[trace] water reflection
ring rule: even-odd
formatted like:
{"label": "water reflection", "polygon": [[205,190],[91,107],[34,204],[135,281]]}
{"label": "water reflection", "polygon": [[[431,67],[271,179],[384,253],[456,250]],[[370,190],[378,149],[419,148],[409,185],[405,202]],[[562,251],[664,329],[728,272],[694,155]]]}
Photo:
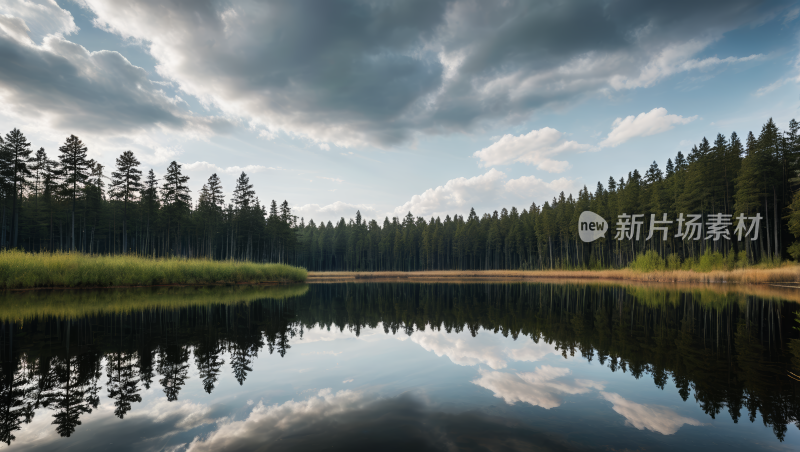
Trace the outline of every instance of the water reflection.
{"label": "water reflection", "polygon": [[697,426],[704,425],[695,419],[684,417],[665,407],[656,405],[639,404],[626,399],[615,393],[600,392],[603,398],[613,404],[613,410],[626,418],[626,423],[640,430],[646,429],[660,433],[664,435],[670,435],[676,433],[680,427],[685,424]]}
{"label": "water reflection", "polygon": [[[81,428],[83,418],[100,408],[101,394],[114,402],[108,413],[128,422],[151,387],[165,395],[158,415],[169,428],[187,431],[215,424],[208,407],[182,401],[181,392],[193,384],[212,394],[227,368],[239,386],[246,385],[261,354],[287,355],[298,339],[326,341],[345,329],[358,336],[365,330],[383,329],[384,334],[396,334],[460,366],[480,366],[472,383],[508,404],[524,403],[548,409],[562,406],[565,396],[595,393],[634,428],[671,435],[684,425],[701,426],[703,421],[680,415],[668,407],[634,402],[607,390],[603,382],[573,376],[569,368],[544,364],[527,373],[508,369],[514,362],[536,362],[556,352],[566,358],[577,356],[639,379],[647,377],[663,390],[671,380],[684,402],[692,398],[712,420],[725,409],[736,423],[743,414],[753,423],[759,415],[781,441],[789,424],[798,424],[800,385],[787,376],[788,371],[800,373],[800,341],[794,328],[796,304],[742,294],[597,285],[545,284],[355,284],[349,283],[288,288],[186,289],[62,293],[6,294],[0,305],[0,337],[0,440],[11,445],[23,425],[47,417],[57,435],[69,437]],[[361,391],[322,390],[304,399],[269,406],[257,401],[246,419],[224,423],[190,444],[189,450],[250,448],[250,440],[265,444],[280,438],[280,449],[300,444],[285,440],[299,431],[345,445],[348,432],[369,425],[391,437],[389,425],[406,425],[411,432],[395,443],[408,448],[447,448],[447,441],[461,441],[482,431],[485,444],[514,436],[519,442],[565,446],[546,435],[506,425],[484,413],[446,413],[426,408],[425,398],[409,395],[387,398]],[[469,332],[472,337],[484,330],[499,336],[525,339],[513,344],[469,341],[457,332]],[[191,363],[197,369],[199,380],[188,380]],[[505,431],[510,437],[494,436],[490,431]],[[444,431],[458,431],[460,436],[442,435]]]}
{"label": "water reflection", "polygon": [[569,379],[563,378],[571,373],[569,369],[545,365],[538,368],[533,372],[517,373],[509,373],[493,371],[480,371],[480,377],[472,382],[477,385],[492,391],[496,397],[501,398],[508,404],[513,404],[518,401],[548,409],[560,406],[562,402],[559,394],[584,394],[593,389],[601,390],[605,388],[602,383],[581,379]]}

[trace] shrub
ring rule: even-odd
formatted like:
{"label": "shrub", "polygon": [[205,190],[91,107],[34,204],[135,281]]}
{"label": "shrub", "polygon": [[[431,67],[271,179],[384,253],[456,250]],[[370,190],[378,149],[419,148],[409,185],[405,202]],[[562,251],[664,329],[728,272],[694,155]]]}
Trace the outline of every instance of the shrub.
{"label": "shrub", "polygon": [[649,250],[644,253],[637,255],[636,259],[628,267],[634,270],[643,272],[660,271],[664,270],[666,267],[666,263],[655,250]]}
{"label": "shrub", "polygon": [[681,266],[681,262],[680,257],[677,253],[672,253],[668,256],[666,265],[668,270],[680,270]]}
{"label": "shrub", "polygon": [[709,272],[715,270],[722,270],[726,269],[726,261],[724,256],[719,251],[711,252],[709,248],[707,248],[705,253],[701,255],[697,263],[693,269],[700,272]]}

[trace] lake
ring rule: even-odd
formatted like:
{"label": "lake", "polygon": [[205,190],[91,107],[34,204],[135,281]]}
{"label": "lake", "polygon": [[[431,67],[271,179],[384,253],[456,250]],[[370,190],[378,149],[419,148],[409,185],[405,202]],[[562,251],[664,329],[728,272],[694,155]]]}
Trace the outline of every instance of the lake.
{"label": "lake", "polygon": [[0,294],[0,441],[11,450],[376,450],[797,450],[800,446],[800,309],[794,289],[769,290],[612,283],[448,282],[353,282],[270,287],[162,288],[19,292]]}

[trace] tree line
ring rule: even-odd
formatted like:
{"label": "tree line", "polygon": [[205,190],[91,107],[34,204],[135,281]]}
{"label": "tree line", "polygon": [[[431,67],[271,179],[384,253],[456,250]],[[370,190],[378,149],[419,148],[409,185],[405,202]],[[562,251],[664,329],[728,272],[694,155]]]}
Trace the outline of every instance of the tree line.
{"label": "tree line", "polygon": [[[617,179],[597,183],[593,191],[585,186],[575,195],[562,193],[552,200],[520,210],[515,207],[478,215],[473,208],[468,214],[423,219],[409,212],[406,217],[366,221],[358,211],[354,219],[314,223],[293,215],[287,202],[272,202],[268,210],[259,200],[245,172],[238,177],[232,198],[226,202],[219,177],[212,173],[194,202],[179,163],[172,161],[164,177],[158,180],[151,168],[145,177],[136,156],[128,150],[119,157],[109,178],[102,165],[88,158],[86,146],[73,134],[59,149],[58,160],[50,160],[43,148],[34,153],[20,130],[11,130],[3,141],[0,162],[0,192],[2,199],[0,246],[35,251],[74,250],[90,253],[137,253],[142,255],[199,257],[290,263],[315,271],[383,271],[503,269],[610,268],[625,267],[641,253],[650,250],[682,262],[712,251],[743,264],[800,257],[800,177],[800,127],[795,119],[781,132],[771,118],[757,135],[718,134],[712,144],[705,137],[685,155],[681,152],[666,161],[663,171],[655,160],[643,175],[636,169]],[[607,219],[610,230],[600,239],[587,244],[579,239],[578,217],[587,209]],[[629,230],[618,237],[617,224],[622,215],[638,215],[641,223],[636,234]],[[709,235],[715,215],[723,214],[722,237]],[[651,222],[664,220],[663,231],[648,239]]]}
{"label": "tree line", "polygon": [[[168,401],[179,400],[182,389],[194,385],[212,394],[226,368],[242,386],[252,374],[255,360],[267,353],[283,356],[291,352],[291,343],[312,328],[349,330],[358,336],[363,329],[382,329],[387,334],[410,335],[429,329],[449,333],[496,334],[550,344],[565,357],[578,356],[639,379],[650,377],[657,388],[677,391],[685,402],[691,397],[711,419],[727,411],[735,423],[744,417],[753,423],[759,417],[782,441],[789,425],[800,420],[799,384],[786,375],[800,369],[800,338],[792,327],[797,311],[793,303],[708,291],[668,291],[645,288],[591,284],[393,284],[313,284],[303,295],[286,300],[260,300],[177,307],[169,305],[79,317],[43,316],[21,322],[0,322],[0,441],[10,444],[21,427],[36,416],[52,416],[54,428],[61,436],[70,436],[81,423],[80,418],[98,408],[103,393],[114,402],[114,415],[122,419],[142,401],[141,391],[160,388]],[[198,371],[198,380],[191,380],[189,370],[192,360]]]}
{"label": "tree line", "polygon": [[256,196],[249,178],[244,172],[237,179],[232,198],[226,202],[221,181],[216,173],[211,175],[193,202],[188,184],[189,179],[176,161],[171,162],[162,178],[157,178],[152,168],[144,175],[140,162],[132,151],[125,151],[117,159],[109,176],[103,165],[88,157],[88,148],[78,137],[71,135],[58,150],[57,159],[51,159],[43,147],[34,152],[22,131],[15,128],[0,140],[0,247],[21,249],[34,252],[71,251],[106,254],[135,254],[158,257],[171,256],[245,260],[264,262],[287,262],[295,241],[293,231],[296,221],[286,200],[280,206],[273,200],[268,209]]}
{"label": "tree line", "polygon": [[[707,252],[717,252],[745,263],[780,260],[789,257],[800,258],[800,242],[791,240],[800,236],[800,204],[798,171],[800,167],[800,139],[798,121],[792,120],[787,131],[781,132],[771,118],[756,137],[751,131],[743,140],[734,132],[728,137],[719,133],[712,144],[705,137],[685,155],[681,152],[666,161],[663,171],[655,160],[644,174],[635,169],[619,179],[610,177],[605,185],[599,181],[593,191],[585,186],[574,196],[563,193],[542,205],[532,203],[527,209],[507,208],[478,216],[473,208],[467,216],[457,215],[426,219],[409,214],[403,218],[363,221],[359,212],[354,220],[315,224],[312,220],[297,227],[298,263],[312,271],[339,270],[397,271],[465,269],[532,269],[625,267],[642,252],[653,250],[666,259],[671,255],[681,260],[696,259]],[[579,239],[578,221],[580,214],[588,210],[603,216],[611,228],[604,237],[586,244]],[[625,234],[618,241],[614,228],[621,214],[638,214],[643,223],[639,234]],[[721,229],[730,239],[708,237],[707,233],[711,216],[722,213],[730,224]],[[688,231],[687,224],[678,222],[682,215],[700,215],[701,222],[691,235],[678,236]],[[658,225],[668,229],[648,240],[651,215],[661,222],[665,213],[670,223]],[[742,215],[746,220],[743,241],[738,239],[736,218]]]}

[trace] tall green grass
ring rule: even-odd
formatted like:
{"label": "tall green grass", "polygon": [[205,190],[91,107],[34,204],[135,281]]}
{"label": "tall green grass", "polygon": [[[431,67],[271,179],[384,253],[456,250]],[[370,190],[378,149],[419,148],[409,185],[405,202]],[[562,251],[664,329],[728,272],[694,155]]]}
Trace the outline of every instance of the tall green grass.
{"label": "tall green grass", "polygon": [[0,321],[23,321],[51,316],[68,319],[81,318],[114,313],[128,313],[157,308],[166,309],[175,309],[200,305],[247,303],[262,299],[283,300],[304,295],[310,287],[305,284],[270,286],[269,287],[240,285],[238,286],[146,287],[114,289],[80,290],[54,290],[12,291],[0,292]]}
{"label": "tall green grass", "polygon": [[153,259],[130,255],[98,256],[75,253],[27,253],[20,251],[0,251],[0,288],[7,289],[46,287],[87,287],[156,285],[165,284],[200,284],[276,282],[304,282],[308,274],[305,269],[281,264],[260,264],[256,263],[173,258],[167,259]]}

